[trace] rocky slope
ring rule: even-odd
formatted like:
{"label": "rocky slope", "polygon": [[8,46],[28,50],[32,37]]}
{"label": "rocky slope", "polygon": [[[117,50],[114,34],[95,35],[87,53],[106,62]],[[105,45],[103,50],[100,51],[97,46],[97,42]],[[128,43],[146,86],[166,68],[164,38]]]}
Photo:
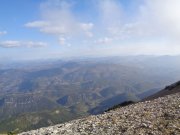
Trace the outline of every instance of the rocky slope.
{"label": "rocky slope", "polygon": [[166,88],[150,96],[148,96],[148,97],[143,99],[142,101],[146,101],[155,99],[159,97],[161,97],[172,94],[179,92],[180,92],[180,81],[179,81],[175,83],[165,87]]}
{"label": "rocky slope", "polygon": [[86,118],[76,120],[66,123],[40,129],[22,133],[19,135],[64,135],[62,134],[69,135],[86,135],[90,134],[95,135],[114,135],[112,134],[121,135],[176,135],[180,134],[180,92],[172,95],[168,95],[164,97],[162,97],[149,101],[141,102],[113,110],[109,112],[100,115],[90,116]]}

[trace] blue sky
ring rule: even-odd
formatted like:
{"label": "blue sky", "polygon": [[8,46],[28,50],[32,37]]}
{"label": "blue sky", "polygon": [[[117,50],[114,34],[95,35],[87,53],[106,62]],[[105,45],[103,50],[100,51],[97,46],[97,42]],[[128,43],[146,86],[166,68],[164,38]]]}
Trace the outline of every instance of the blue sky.
{"label": "blue sky", "polygon": [[179,39],[180,31],[180,0],[153,0],[149,1],[145,0],[27,0],[0,0],[0,59],[35,59],[58,58],[66,57],[103,56],[132,55],[180,55],[180,43]]}

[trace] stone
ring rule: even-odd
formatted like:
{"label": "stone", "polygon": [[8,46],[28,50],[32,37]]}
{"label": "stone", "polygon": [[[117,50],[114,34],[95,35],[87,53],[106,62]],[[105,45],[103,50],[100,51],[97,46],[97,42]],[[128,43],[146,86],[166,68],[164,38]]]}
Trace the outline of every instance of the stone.
{"label": "stone", "polygon": [[106,113],[98,115],[90,116],[86,118],[71,121],[66,123],[53,126],[49,127],[41,128],[37,130],[33,130],[28,132],[21,133],[18,135],[164,135],[169,134],[176,135],[180,134],[180,92],[173,95],[169,95],[165,97],[161,97],[151,101],[140,102],[135,104],[116,109]]}

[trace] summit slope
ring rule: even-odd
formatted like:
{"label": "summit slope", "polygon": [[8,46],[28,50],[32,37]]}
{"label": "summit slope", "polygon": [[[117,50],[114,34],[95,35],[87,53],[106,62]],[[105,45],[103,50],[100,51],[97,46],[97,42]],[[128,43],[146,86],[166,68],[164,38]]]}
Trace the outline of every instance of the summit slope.
{"label": "summit slope", "polygon": [[109,112],[103,114],[91,116],[81,119],[75,120],[70,122],[49,127],[42,128],[19,134],[20,135],[90,135],[88,134],[97,135],[148,135],[146,134],[153,135],[176,135],[180,134],[180,91],[179,93],[174,94],[148,101],[141,102],[113,110]]}

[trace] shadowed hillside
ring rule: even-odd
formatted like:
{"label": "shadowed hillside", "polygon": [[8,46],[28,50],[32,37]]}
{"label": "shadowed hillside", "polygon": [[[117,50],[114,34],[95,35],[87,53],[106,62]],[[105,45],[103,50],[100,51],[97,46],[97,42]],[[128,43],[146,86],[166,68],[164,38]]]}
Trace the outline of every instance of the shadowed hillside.
{"label": "shadowed hillside", "polygon": [[167,86],[166,87],[166,88],[148,97],[142,100],[143,101],[151,100],[155,99],[159,97],[161,97],[172,94],[180,92],[180,81],[177,82],[171,85]]}
{"label": "shadowed hillside", "polygon": [[[160,93],[163,95],[155,94],[161,97],[158,98],[154,96],[152,97],[157,99],[152,99],[149,101],[141,102],[123,107],[117,108],[106,113],[100,115],[90,116],[86,118],[75,120],[70,122],[49,127],[41,128],[39,129],[19,134],[22,135],[46,134],[59,135],[57,134],[65,135],[74,134],[79,135],[83,134],[100,135],[107,135],[126,134],[133,135],[131,134],[137,135],[141,134],[164,135],[168,135],[172,134],[176,135],[180,134],[179,126],[179,113],[180,93],[179,82],[169,86],[168,85],[168,90],[173,90],[173,92],[167,92],[167,88]],[[165,92],[164,94],[161,93]]]}

